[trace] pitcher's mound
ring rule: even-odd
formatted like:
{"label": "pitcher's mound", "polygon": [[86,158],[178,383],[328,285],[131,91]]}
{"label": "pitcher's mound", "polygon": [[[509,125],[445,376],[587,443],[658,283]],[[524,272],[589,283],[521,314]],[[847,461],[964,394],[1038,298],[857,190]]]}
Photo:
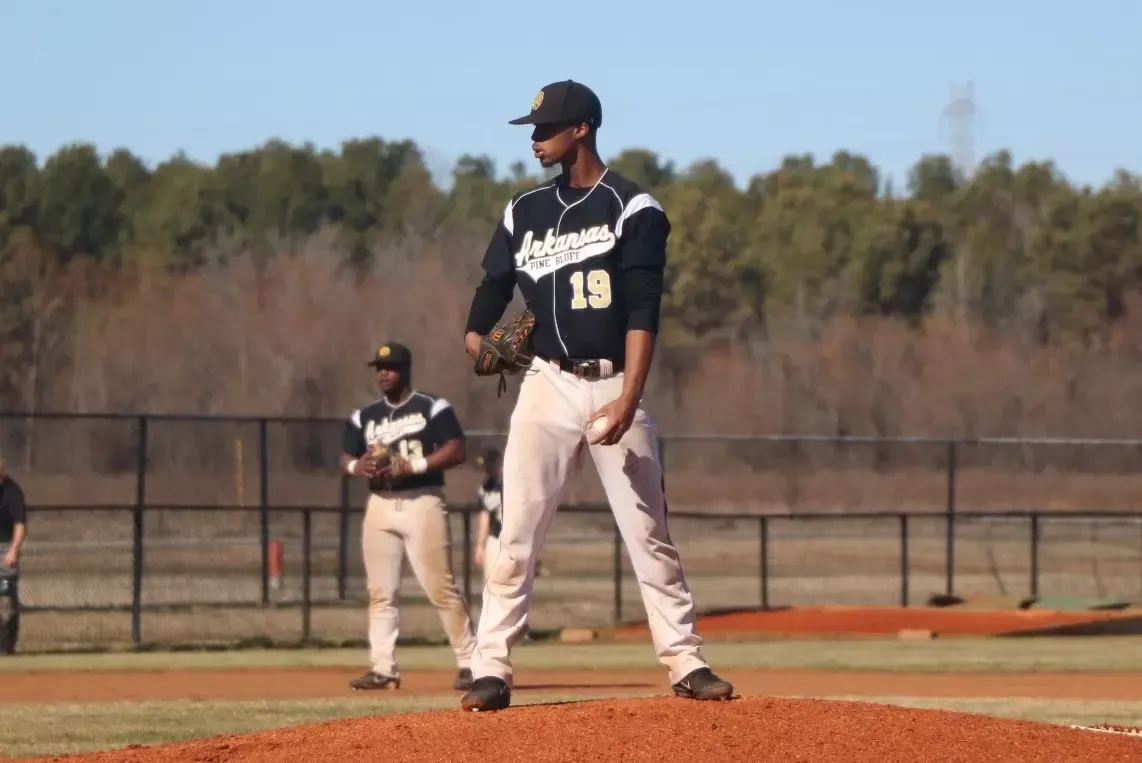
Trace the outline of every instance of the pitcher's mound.
{"label": "pitcher's mound", "polygon": [[168,746],[52,759],[96,763],[162,763],[185,760],[233,763],[382,761],[386,763],[439,761],[511,763],[626,761],[709,760],[720,763],[776,761],[782,763],[878,763],[1075,762],[1110,763],[1142,760],[1142,739],[1049,725],[933,710],[916,710],[859,702],[746,698],[729,702],[703,703],[671,697],[524,706],[490,714],[451,710],[346,720]]}

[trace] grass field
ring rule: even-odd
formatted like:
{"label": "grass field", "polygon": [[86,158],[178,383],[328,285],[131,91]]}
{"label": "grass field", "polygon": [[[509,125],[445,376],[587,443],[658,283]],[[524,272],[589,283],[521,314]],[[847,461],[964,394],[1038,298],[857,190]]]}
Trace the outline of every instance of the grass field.
{"label": "grass field", "polygon": [[[963,638],[926,641],[902,641],[893,639],[786,641],[708,644],[704,650],[713,664],[755,669],[778,668],[838,671],[989,672],[1111,673],[1142,670],[1142,637],[1053,637],[1028,639]],[[36,671],[162,670],[321,667],[360,667],[366,657],[363,649],[252,649],[228,651],[23,655],[0,659],[0,673]],[[521,669],[603,670],[657,668],[650,643],[598,644],[531,644],[514,650],[513,662]],[[398,658],[404,670],[446,670],[452,667],[451,653],[444,647],[398,647]]]}
{"label": "grass field", "polygon": [[[385,714],[457,707],[455,691],[433,696],[372,695],[298,700],[189,701],[80,703],[17,703],[5,705],[0,720],[0,756],[13,757],[89,751],[232,734],[368,714]],[[931,673],[1054,673],[1079,674],[1142,671],[1142,638],[972,639],[905,643],[896,640],[729,643],[708,645],[707,655],[715,665],[726,670],[764,668]],[[45,680],[99,681],[99,671],[186,671],[242,668],[361,667],[364,655],[361,650],[315,649],[160,653],[116,653],[100,655],[32,655],[0,659],[0,679],[18,673],[43,673]],[[941,708],[1057,723],[1107,723],[1142,726],[1142,701],[1069,700],[1024,698],[871,696],[838,693],[827,698],[855,699],[914,707]],[[519,670],[654,670],[657,666],[649,644],[593,645],[532,644],[514,651]],[[397,655],[405,672],[451,669],[451,653],[444,647],[407,647]],[[516,704],[601,698],[604,693],[561,694],[555,691],[528,695]]]}

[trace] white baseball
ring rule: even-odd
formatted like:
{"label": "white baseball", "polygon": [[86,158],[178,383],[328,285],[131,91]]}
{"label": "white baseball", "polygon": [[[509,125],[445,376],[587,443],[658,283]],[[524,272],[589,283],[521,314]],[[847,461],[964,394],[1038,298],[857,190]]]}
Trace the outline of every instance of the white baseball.
{"label": "white baseball", "polygon": [[593,421],[588,430],[587,437],[589,443],[594,444],[600,440],[608,425],[608,420],[605,415]]}

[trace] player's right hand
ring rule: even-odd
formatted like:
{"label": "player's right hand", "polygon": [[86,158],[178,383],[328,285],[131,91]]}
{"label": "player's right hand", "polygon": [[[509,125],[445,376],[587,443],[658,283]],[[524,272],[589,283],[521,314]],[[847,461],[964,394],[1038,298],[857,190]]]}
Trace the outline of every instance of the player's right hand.
{"label": "player's right hand", "polygon": [[479,355],[481,336],[475,332],[468,332],[465,336],[465,346],[466,352],[471,360],[475,361]]}
{"label": "player's right hand", "polygon": [[355,475],[371,478],[376,476],[377,468],[377,457],[372,454],[366,454],[359,458],[352,468]]}

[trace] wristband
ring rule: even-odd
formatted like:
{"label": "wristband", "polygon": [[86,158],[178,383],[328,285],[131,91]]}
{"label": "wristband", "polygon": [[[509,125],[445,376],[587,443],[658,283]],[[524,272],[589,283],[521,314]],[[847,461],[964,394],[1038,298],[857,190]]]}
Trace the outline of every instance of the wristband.
{"label": "wristband", "polygon": [[428,466],[426,458],[418,458],[410,461],[410,466],[413,474],[421,474],[427,471]]}
{"label": "wristband", "polygon": [[352,459],[346,466],[346,473],[350,475],[354,473],[355,466],[357,465],[359,459]]}

